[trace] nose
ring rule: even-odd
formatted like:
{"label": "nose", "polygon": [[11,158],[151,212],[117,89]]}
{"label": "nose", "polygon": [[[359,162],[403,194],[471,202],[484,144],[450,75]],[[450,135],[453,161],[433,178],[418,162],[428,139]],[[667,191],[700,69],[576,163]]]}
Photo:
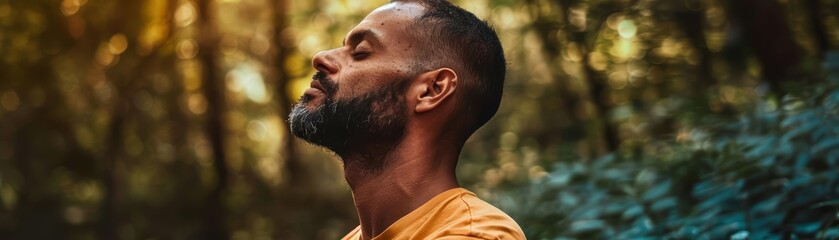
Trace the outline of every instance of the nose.
{"label": "nose", "polygon": [[336,61],[335,57],[335,53],[337,49],[327,50],[318,52],[312,59],[312,66],[317,70],[324,73],[324,74],[329,75],[337,73],[341,65]]}

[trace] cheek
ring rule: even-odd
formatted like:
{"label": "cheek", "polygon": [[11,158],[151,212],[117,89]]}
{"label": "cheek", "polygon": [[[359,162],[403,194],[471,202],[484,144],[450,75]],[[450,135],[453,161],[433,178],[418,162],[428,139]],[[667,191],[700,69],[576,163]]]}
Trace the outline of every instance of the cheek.
{"label": "cheek", "polygon": [[341,79],[338,83],[338,90],[335,95],[337,99],[346,99],[358,96],[368,91],[371,86],[369,86],[371,81],[368,77],[370,74],[354,65],[350,65],[346,67],[345,75],[341,76]]}
{"label": "cheek", "polygon": [[336,99],[346,99],[362,95],[373,91],[394,81],[405,79],[410,72],[409,65],[403,61],[397,61],[393,59],[384,59],[379,61],[355,62],[347,65],[343,70],[344,74],[338,83],[339,89],[336,95]]}

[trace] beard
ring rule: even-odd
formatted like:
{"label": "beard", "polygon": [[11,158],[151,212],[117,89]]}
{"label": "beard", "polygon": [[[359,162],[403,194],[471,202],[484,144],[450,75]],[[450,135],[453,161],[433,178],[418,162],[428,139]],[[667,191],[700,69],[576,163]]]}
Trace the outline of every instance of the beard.
{"label": "beard", "polygon": [[[356,165],[366,170],[375,171],[384,168],[385,164],[384,157],[389,152],[402,140],[407,122],[407,106],[402,96],[405,92],[409,81],[405,79],[396,79],[385,86],[364,94],[344,100],[335,100],[334,97],[338,90],[338,85],[323,73],[319,72],[312,78],[320,83],[326,96],[320,105],[311,110],[307,109],[306,105],[312,98],[305,94],[293,108],[289,117],[290,130],[292,134],[310,143],[321,146],[334,152],[342,158],[345,165]],[[352,159],[353,162],[348,162],[348,156],[360,156]]]}

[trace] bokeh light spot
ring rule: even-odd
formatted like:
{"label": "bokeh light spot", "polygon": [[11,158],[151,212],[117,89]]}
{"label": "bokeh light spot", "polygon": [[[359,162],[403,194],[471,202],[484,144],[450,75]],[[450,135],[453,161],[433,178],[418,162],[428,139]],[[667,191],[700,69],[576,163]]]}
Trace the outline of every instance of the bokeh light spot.
{"label": "bokeh light spot", "polygon": [[93,87],[94,93],[94,97],[95,95],[96,99],[103,103],[109,103],[114,94],[114,90],[110,84],[105,81],[98,81]]}
{"label": "bokeh light spot", "polygon": [[502,149],[509,150],[513,150],[517,146],[519,139],[518,135],[516,133],[512,132],[505,132],[505,133],[501,135],[499,142],[501,146]]}
{"label": "bokeh light spot", "polygon": [[267,103],[270,99],[262,76],[256,68],[250,65],[243,64],[230,71],[227,76],[228,83],[227,85],[230,90],[243,93],[248,99],[257,103]]}
{"label": "bokeh light spot", "polygon": [[594,69],[600,71],[605,71],[608,66],[608,62],[606,56],[603,54],[599,52],[593,52],[591,53],[590,54],[588,64]]}
{"label": "bokeh light spot", "polygon": [[100,64],[101,66],[105,66],[105,67],[114,65],[117,61],[117,56],[116,56],[110,52],[109,48],[108,44],[102,44],[96,53],[95,57],[96,63]]}
{"label": "bokeh light spot", "polygon": [[128,41],[125,35],[121,33],[117,33],[111,37],[108,46],[110,53],[115,55],[120,54],[126,50],[128,46]]}
{"label": "bokeh light spot", "polygon": [[137,94],[134,98],[134,103],[137,108],[143,111],[147,111],[151,110],[154,105],[155,100],[153,96],[147,91],[143,90],[138,93]]}
{"label": "bokeh light spot", "polygon": [[583,52],[583,48],[582,50],[578,43],[570,43],[566,45],[566,51],[564,52],[567,59],[574,62],[578,62],[578,61],[582,60]]}
{"label": "bokeh light spot", "polygon": [[17,203],[18,195],[14,189],[11,186],[7,185],[0,185],[0,200],[2,200],[2,205],[8,209],[14,208]]}
{"label": "bokeh light spot", "polygon": [[617,30],[620,36],[624,38],[631,38],[635,36],[637,32],[637,28],[635,24],[632,20],[629,20],[625,19],[620,22],[617,27]]}
{"label": "bokeh light spot", "polygon": [[176,24],[181,27],[187,26],[191,24],[196,21],[197,15],[197,10],[194,4],[188,2],[180,5],[177,9],[174,16]]}
{"label": "bokeh light spot", "polygon": [[82,223],[85,221],[86,217],[85,213],[79,207],[75,206],[69,206],[71,207],[67,207],[64,211],[64,217],[66,221],[72,225],[77,225]]}
{"label": "bokeh light spot", "polygon": [[251,40],[250,44],[250,48],[253,53],[262,55],[267,53],[271,46],[270,40],[264,35],[262,34],[256,34]]}
{"label": "bokeh light spot", "polygon": [[281,166],[276,159],[270,158],[265,157],[258,160],[258,171],[264,180],[268,183],[274,186],[280,185],[282,178],[281,171]]}
{"label": "bokeh light spot", "polygon": [[573,29],[577,31],[583,31],[587,29],[587,6],[583,5],[575,6],[570,8],[569,22]]}
{"label": "bokeh light spot", "polygon": [[180,41],[177,45],[177,54],[178,58],[183,59],[189,59],[193,58],[197,55],[198,51],[198,47],[196,42],[192,39],[187,39]]}
{"label": "bokeh light spot", "polygon": [[627,84],[627,77],[628,79],[627,73],[620,71],[616,71],[609,74],[608,79],[608,83],[612,88],[616,89],[620,89],[624,88]]}
{"label": "bokeh light spot", "polygon": [[81,1],[79,0],[63,0],[61,4],[61,12],[66,16],[70,16],[77,13],[82,5]]}
{"label": "bokeh light spot", "polygon": [[265,124],[261,121],[257,120],[251,120],[247,125],[247,136],[252,140],[256,141],[260,141],[265,139],[267,135],[267,128]]}
{"label": "bokeh light spot", "polygon": [[203,114],[206,110],[207,108],[207,104],[206,99],[202,96],[204,95],[199,94],[195,93],[197,94],[191,94],[188,98],[188,109],[193,113],[197,115]]}
{"label": "bokeh light spot", "polygon": [[0,97],[0,103],[5,110],[10,111],[14,111],[18,108],[20,103],[20,99],[16,92],[14,91],[7,91],[3,93],[2,97]]}

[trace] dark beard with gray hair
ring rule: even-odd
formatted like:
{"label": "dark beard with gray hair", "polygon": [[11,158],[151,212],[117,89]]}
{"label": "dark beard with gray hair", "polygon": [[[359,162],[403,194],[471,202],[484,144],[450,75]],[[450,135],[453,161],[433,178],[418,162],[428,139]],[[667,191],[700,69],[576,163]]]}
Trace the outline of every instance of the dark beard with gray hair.
{"label": "dark beard with gray hair", "polygon": [[[321,105],[310,111],[305,106],[311,99],[308,95],[304,95],[291,111],[289,118],[290,127],[292,134],[310,143],[324,147],[334,152],[342,158],[345,165],[355,165],[371,172],[375,172],[384,168],[386,162],[382,159],[402,140],[407,122],[407,106],[402,96],[406,91],[408,83],[407,79],[397,79],[380,88],[362,95],[345,100],[334,100],[334,96],[338,89],[338,85],[323,73],[319,72],[312,77],[321,84],[326,95]],[[348,162],[348,156],[358,156],[354,162]]]}

